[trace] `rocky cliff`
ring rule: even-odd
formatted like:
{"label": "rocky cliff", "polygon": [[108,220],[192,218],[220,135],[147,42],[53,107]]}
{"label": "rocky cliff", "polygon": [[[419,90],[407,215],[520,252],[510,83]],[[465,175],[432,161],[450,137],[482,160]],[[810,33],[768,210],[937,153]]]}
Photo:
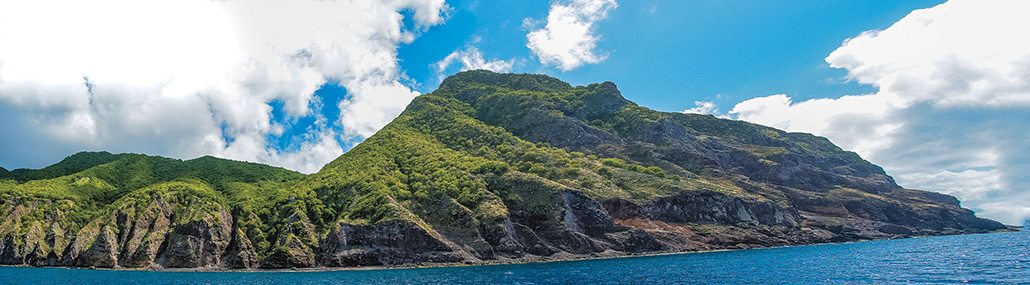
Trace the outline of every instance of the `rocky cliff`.
{"label": "rocky cliff", "polygon": [[395,121],[312,176],[263,165],[205,157],[186,161],[133,154],[80,153],[40,170],[0,171],[0,263],[45,266],[236,269],[383,266],[431,263],[473,263],[651,252],[757,247],[932,235],[988,232],[1006,228],[995,221],[978,218],[951,196],[899,187],[882,169],[820,137],[702,115],[656,112],[627,101],[612,82],[577,87],[547,76],[469,71],[447,78],[436,92],[417,97]]}

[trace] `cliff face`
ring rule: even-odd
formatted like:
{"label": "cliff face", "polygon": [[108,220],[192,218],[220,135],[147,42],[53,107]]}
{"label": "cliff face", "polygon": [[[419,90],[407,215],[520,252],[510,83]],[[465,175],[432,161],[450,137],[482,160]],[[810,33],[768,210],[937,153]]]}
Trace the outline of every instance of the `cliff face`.
{"label": "cliff face", "polygon": [[0,238],[0,264],[24,264],[38,266],[121,267],[134,268],[250,268],[259,265],[258,249],[251,242],[251,238],[265,240],[261,215],[282,195],[281,191],[305,176],[288,170],[261,165],[206,157],[186,161],[132,154],[89,153],[85,152],[71,156],[56,164],[40,170],[15,170],[0,178]]}
{"label": "cliff face", "polygon": [[1005,228],[1000,223],[976,217],[949,195],[901,188],[880,168],[822,138],[702,115],[656,112],[626,101],[612,82],[575,87],[551,77],[470,71],[447,78],[435,92],[416,98],[395,121],[318,172],[307,176],[279,168],[207,157],[186,161],[127,154],[79,153],[43,170],[0,171],[0,263],[45,266],[192,268],[270,268],[396,265],[419,263],[470,263],[585,255],[755,247],[929,235],[987,232]]}

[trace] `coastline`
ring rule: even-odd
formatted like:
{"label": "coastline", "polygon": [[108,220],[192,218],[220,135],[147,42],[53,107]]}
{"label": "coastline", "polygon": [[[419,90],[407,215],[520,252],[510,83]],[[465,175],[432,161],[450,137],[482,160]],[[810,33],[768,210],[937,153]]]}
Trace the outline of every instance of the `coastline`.
{"label": "coastline", "polygon": [[826,245],[836,245],[866,242],[955,236],[992,234],[1022,232],[1026,228],[1018,226],[1009,226],[1005,229],[982,233],[974,233],[910,236],[905,237],[835,242],[830,242],[765,246],[756,246],[745,248],[733,248],[690,250],[671,250],[636,253],[619,252],[610,250],[598,253],[586,254],[555,254],[560,256],[535,256],[526,258],[498,260],[492,260],[468,263],[431,263],[352,267],[323,267],[272,269],[263,269],[259,268],[249,269],[193,268],[159,268],[155,267],[145,268],[102,268],[59,266],[2,265],[0,267],[70,269],[79,270],[158,272],[229,273],[278,273],[295,272],[299,273],[312,272],[359,271],[418,269],[453,267],[494,266],[529,264],[539,264],[565,262],[614,259],[677,255],[753,250],[785,248]]}

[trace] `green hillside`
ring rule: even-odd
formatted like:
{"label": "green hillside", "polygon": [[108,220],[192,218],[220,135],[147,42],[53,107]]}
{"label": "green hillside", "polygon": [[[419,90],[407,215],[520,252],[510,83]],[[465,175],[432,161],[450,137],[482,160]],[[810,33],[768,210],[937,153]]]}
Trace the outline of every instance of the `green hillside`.
{"label": "green hillside", "polygon": [[0,255],[0,263],[48,266],[251,268],[329,267],[431,263],[472,263],[588,255],[752,247],[990,231],[1005,228],[996,222],[977,218],[950,196],[899,187],[882,169],[820,137],[703,115],[657,112],[627,101],[612,82],[577,87],[548,76],[468,71],[447,78],[435,92],[417,97],[394,122],[310,176],[265,165],[205,157],[185,161],[134,154],[80,153],[40,170],[0,171]]}

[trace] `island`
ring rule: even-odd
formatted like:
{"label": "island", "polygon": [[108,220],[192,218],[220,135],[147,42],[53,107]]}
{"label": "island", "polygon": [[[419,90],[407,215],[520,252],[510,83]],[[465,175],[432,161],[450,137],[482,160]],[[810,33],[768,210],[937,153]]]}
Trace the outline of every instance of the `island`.
{"label": "island", "polygon": [[612,81],[577,87],[546,75],[497,73],[479,70],[462,72],[445,79],[436,91],[416,97],[402,114],[384,128],[310,176],[278,167],[210,157],[182,160],[146,155],[83,151],[42,169],[0,170],[0,264],[13,265],[111,268],[233,270],[499,263],[667,252],[684,252],[990,232],[1008,229],[1004,224],[977,217],[952,196],[900,187],[883,169],[821,137],[705,115],[653,111],[627,100]]}

